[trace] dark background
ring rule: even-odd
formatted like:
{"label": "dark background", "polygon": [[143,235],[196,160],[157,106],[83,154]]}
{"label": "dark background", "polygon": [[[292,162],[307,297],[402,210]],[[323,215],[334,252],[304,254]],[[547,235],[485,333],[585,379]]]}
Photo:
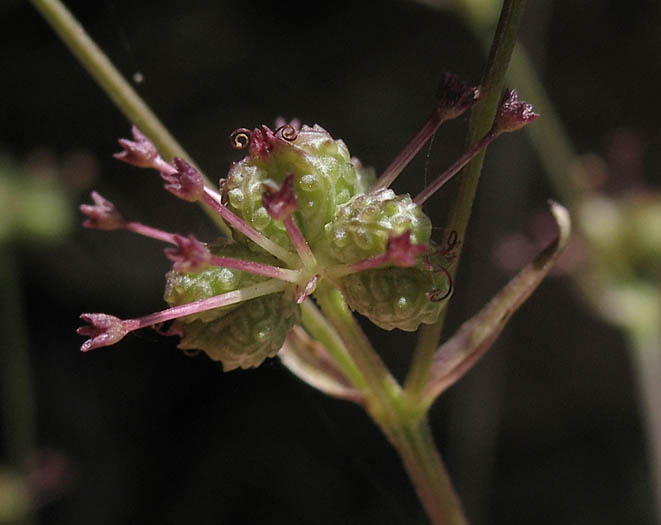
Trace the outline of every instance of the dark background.
{"label": "dark background", "polygon": [[[91,232],[77,226],[65,241],[48,246],[18,245],[36,388],[40,445],[62,452],[71,463],[75,478],[62,496],[39,511],[43,524],[192,523],[425,523],[424,515],[395,453],[357,406],[325,397],[299,381],[275,358],[256,370],[224,374],[207,358],[188,358],[175,348],[176,341],[143,330],[114,347],[80,355],[77,317],[84,310],[133,317],[162,308],[163,275],[168,266],[157,243],[120,232]],[[146,80],[137,89],[205,171],[217,180],[240,155],[229,147],[227,137],[234,128],[272,122],[278,115],[323,125],[365,163],[382,170],[428,115],[439,75],[447,69],[478,83],[485,61],[476,40],[454,13],[407,2],[259,3],[231,1],[72,0],[67,3],[111,59],[128,76],[139,70]],[[651,524],[651,496],[634,380],[622,335],[593,316],[566,279],[555,277],[545,282],[519,313],[485,360],[435,406],[431,416],[435,435],[473,523]],[[5,0],[1,5],[0,147],[22,162],[37,148],[48,148],[62,163],[75,151],[86,151],[98,162],[95,180],[69,183],[72,208],[87,200],[93,187],[135,220],[209,239],[215,234],[205,215],[162,190],[158,177],[112,160],[117,138],[128,134],[130,126],[26,2]],[[645,176],[650,184],[660,170],[658,85],[661,62],[658,2],[530,0],[523,34],[547,88],[579,152],[602,151],[615,128],[634,129],[645,145]],[[508,280],[492,256],[497,240],[509,231],[524,230],[527,219],[553,194],[524,134],[502,138],[490,150],[450,315],[449,328],[458,326]],[[450,163],[461,151],[467,120],[467,116],[440,129],[431,151],[429,176]],[[410,334],[369,331],[376,344],[401,378],[415,342]],[[395,185],[398,191],[416,193],[424,186],[424,153]],[[431,199],[426,209],[438,227],[445,219],[447,196]]]}

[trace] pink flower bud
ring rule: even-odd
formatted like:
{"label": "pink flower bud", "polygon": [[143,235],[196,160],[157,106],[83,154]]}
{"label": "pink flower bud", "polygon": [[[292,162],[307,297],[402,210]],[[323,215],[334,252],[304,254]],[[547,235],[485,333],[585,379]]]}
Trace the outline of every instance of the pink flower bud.
{"label": "pink flower bud", "polygon": [[297,208],[297,202],[294,184],[294,174],[289,174],[285,179],[279,190],[274,190],[265,185],[265,190],[262,196],[262,204],[272,218],[276,220],[283,220],[290,216]]}
{"label": "pink flower bud", "polygon": [[83,313],[80,318],[91,326],[82,326],[77,329],[78,334],[91,337],[81,345],[81,351],[86,352],[95,348],[113,345],[122,339],[131,329],[126,322],[112,315],[100,313]]}
{"label": "pink flower bud", "polygon": [[112,155],[117,159],[137,167],[146,168],[151,168],[159,170],[167,170],[166,166],[170,166],[160,157],[155,145],[134,125],[132,128],[133,141],[122,138],[118,140],[124,151]]}
{"label": "pink flower bud", "polygon": [[278,139],[270,128],[262,124],[261,129],[256,128],[250,133],[249,154],[252,157],[263,157],[269,154],[278,141]]}
{"label": "pink flower bud", "polygon": [[87,228],[105,230],[114,230],[124,228],[126,221],[116,208],[113,203],[109,201],[93,190],[91,194],[94,205],[84,204],[80,206],[80,211],[89,218],[83,222],[83,226]]}
{"label": "pink flower bud", "polygon": [[479,88],[470,86],[456,75],[448,72],[444,72],[436,96],[436,107],[444,120],[448,120],[456,118],[462,114],[478,100],[479,94]]}
{"label": "pink flower bud", "polygon": [[174,157],[173,162],[177,170],[173,172],[161,172],[161,178],[166,182],[164,188],[179,198],[191,202],[195,202],[202,199],[204,192],[204,181],[201,174],[192,166],[183,159]]}
{"label": "pink flower bud", "polygon": [[501,104],[497,112],[493,128],[495,132],[499,133],[516,131],[537,119],[541,115],[534,113],[532,105],[520,100],[515,89],[505,91]]}
{"label": "pink flower bud", "polygon": [[190,272],[198,271],[208,265],[211,254],[206,246],[192,235],[185,237],[174,233],[174,241],[176,244],[176,248],[166,248],[164,251],[167,258],[174,262],[173,267],[175,271]]}

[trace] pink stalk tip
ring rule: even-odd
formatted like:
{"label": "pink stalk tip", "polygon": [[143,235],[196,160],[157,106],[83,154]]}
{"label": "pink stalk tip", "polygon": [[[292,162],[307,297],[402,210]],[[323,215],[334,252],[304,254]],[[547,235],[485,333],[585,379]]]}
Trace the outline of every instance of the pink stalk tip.
{"label": "pink stalk tip", "polygon": [[499,108],[497,112],[493,128],[498,133],[509,132],[513,132],[518,130],[537,119],[541,115],[534,113],[532,105],[519,99],[516,90],[510,89],[505,92]]}
{"label": "pink stalk tip", "polygon": [[410,229],[400,235],[392,236],[389,238],[386,250],[386,255],[389,261],[397,266],[404,267],[414,266],[417,261],[417,257],[428,250],[427,244],[412,244],[410,240],[411,234]]}
{"label": "pink stalk tip", "polygon": [[288,174],[279,190],[275,190],[265,185],[265,190],[262,196],[262,202],[264,207],[272,218],[276,220],[284,220],[292,214],[297,209],[297,202],[294,184],[294,174]]}
{"label": "pink stalk tip", "polygon": [[479,94],[479,88],[470,86],[456,75],[446,72],[442,76],[436,97],[436,107],[445,120],[457,118],[469,108],[478,100]]}
{"label": "pink stalk tip", "polygon": [[80,211],[89,218],[83,222],[83,226],[87,228],[105,230],[116,230],[124,227],[126,221],[116,208],[113,203],[109,201],[93,190],[91,194],[94,205],[84,204],[80,206]]}
{"label": "pink stalk tip", "polygon": [[84,313],[79,317],[90,325],[77,328],[77,334],[90,337],[81,346],[81,351],[86,352],[95,348],[113,345],[122,339],[130,330],[126,322],[114,316],[101,313]]}
{"label": "pink stalk tip", "polygon": [[177,247],[165,249],[165,254],[168,259],[174,262],[173,267],[175,271],[190,272],[197,271],[207,266],[211,258],[211,254],[206,246],[192,235],[185,237],[174,233],[174,241]]}
{"label": "pink stalk tip", "polygon": [[173,160],[176,170],[165,172],[161,172],[161,178],[166,182],[164,188],[179,198],[192,202],[196,202],[202,199],[204,192],[204,182],[201,174],[192,166],[183,159],[175,157]]}
{"label": "pink stalk tip", "polygon": [[137,167],[162,170],[167,163],[161,158],[155,146],[150,139],[139,130],[134,124],[132,130],[133,140],[121,138],[118,141],[124,150],[113,155],[117,159]]}

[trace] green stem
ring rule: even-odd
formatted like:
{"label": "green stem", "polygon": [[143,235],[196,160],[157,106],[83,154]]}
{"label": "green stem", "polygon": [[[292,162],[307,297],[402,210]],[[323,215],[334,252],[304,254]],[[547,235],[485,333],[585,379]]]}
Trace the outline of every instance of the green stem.
{"label": "green stem", "polygon": [[437,349],[442,331],[445,318],[446,309],[444,309],[436,323],[429,325],[422,325],[419,330],[416,348],[414,354],[410,369],[405,382],[405,390],[408,396],[414,400],[419,400],[429,380],[433,357]]}
{"label": "green stem", "polygon": [[432,524],[437,525],[463,525],[467,524],[461,504],[456,494],[441,458],[436,449],[427,419],[424,417],[420,419],[403,420],[391,425],[382,425],[382,429],[398,452]]}
{"label": "green stem", "polygon": [[[472,148],[491,128],[502,94],[506,71],[511,58],[521,17],[525,6],[525,0],[505,0],[503,5],[488,59],[487,66],[480,85],[480,98],[472,111],[467,138],[466,150]],[[459,179],[459,187],[451,209],[447,232],[455,231],[460,240],[464,239],[471,213],[486,150],[477,155],[465,168]],[[461,253],[463,243],[458,246],[457,261]],[[450,270],[454,278],[458,264]]]}
{"label": "green stem", "polygon": [[[163,157],[169,160],[176,156],[187,160],[194,165],[189,155],[174,138],[142,99],[90,37],[72,14],[59,0],[30,0],[33,5],[41,14],[73,54],[130,122],[138,126],[142,132],[152,140]],[[231,231],[220,216],[203,203],[203,208],[225,235],[231,238]],[[215,187],[208,178],[203,175],[206,186]]]}
{"label": "green stem", "polygon": [[337,332],[309,298],[301,304],[302,319],[302,323],[306,330],[317,340],[323,344],[329,355],[334,362],[356,389],[365,394],[368,389],[366,381],[363,375],[349,354],[342,340]]}
{"label": "green stem", "polygon": [[[535,109],[542,117],[533,126],[526,126],[525,131],[530,137],[532,144],[560,199],[570,210],[574,209],[576,204],[582,200],[586,189],[575,181],[586,179],[582,165],[576,161],[578,157],[573,147],[568,134],[548,94],[534,68],[527,52],[522,46],[518,46],[513,52],[506,78],[518,88],[528,99],[533,100]],[[467,2],[459,10],[467,25],[486,50],[489,50],[490,36],[488,19],[482,12]]]}
{"label": "green stem", "polygon": [[324,281],[315,292],[315,297],[319,303],[323,312],[340,336],[352,360],[360,370],[367,384],[369,396],[368,405],[378,413],[388,409],[401,392],[401,388],[370,343],[351,312],[339,290]]}
{"label": "green stem", "polygon": [[[491,128],[501,98],[504,85],[505,73],[511,58],[522,13],[525,6],[525,0],[505,0],[502,8],[485,71],[480,87],[480,99],[472,110],[466,144],[466,152],[473,148]],[[459,178],[459,185],[453,201],[445,234],[446,239],[454,230],[460,240],[464,239],[471,214],[485,154],[486,148],[464,168]],[[423,383],[428,377],[432,357],[437,347],[445,320],[447,307],[434,325],[425,325],[421,329],[412,364],[406,383],[407,391],[412,395],[418,395],[424,387]],[[465,243],[461,242],[458,247],[456,263],[449,270],[453,280],[457,271],[461,249]]]}
{"label": "green stem", "polygon": [[351,358],[362,374],[365,382],[364,388],[367,412],[381,429],[398,452],[432,524],[461,525],[466,523],[460,503],[455,493],[443,464],[434,444],[426,418],[426,409],[422,409],[415,403],[410,403],[361,330],[339,291],[330,285],[321,285],[315,295],[323,311],[342,339]]}

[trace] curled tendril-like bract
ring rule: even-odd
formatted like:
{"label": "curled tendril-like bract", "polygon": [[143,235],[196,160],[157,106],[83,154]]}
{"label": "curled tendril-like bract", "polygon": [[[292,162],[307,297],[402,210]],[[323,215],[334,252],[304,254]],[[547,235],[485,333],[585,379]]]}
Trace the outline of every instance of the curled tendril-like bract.
{"label": "curled tendril-like bract", "polygon": [[238,128],[231,133],[229,138],[231,146],[235,149],[240,150],[246,149],[250,145],[251,130],[246,128]]}
{"label": "curled tendril-like bract", "polygon": [[289,142],[292,142],[296,140],[298,136],[298,132],[294,126],[290,124],[285,124],[278,127],[274,132],[275,135]]}

